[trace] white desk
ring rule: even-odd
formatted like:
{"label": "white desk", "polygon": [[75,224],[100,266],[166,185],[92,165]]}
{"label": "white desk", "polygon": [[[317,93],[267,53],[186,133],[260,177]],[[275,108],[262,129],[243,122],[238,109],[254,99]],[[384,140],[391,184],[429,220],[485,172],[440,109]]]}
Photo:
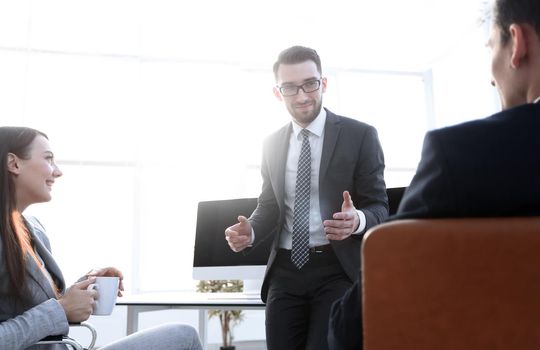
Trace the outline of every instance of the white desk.
{"label": "white desk", "polygon": [[148,293],[126,296],[118,299],[116,304],[126,306],[127,308],[127,327],[126,334],[132,334],[138,330],[138,323],[139,313],[169,309],[195,309],[199,310],[199,335],[204,347],[206,347],[207,339],[207,324],[208,320],[207,313],[208,309],[264,309],[265,305],[261,300],[259,295],[248,295],[241,293],[190,293],[168,292],[160,293]]}

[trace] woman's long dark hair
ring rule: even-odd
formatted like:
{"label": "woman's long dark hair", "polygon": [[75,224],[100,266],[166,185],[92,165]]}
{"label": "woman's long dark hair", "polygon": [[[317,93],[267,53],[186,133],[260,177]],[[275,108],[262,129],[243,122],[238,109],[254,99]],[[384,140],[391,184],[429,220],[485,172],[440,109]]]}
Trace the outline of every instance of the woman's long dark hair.
{"label": "woman's long dark hair", "polygon": [[8,154],[13,154],[22,159],[30,159],[31,144],[38,135],[48,138],[44,133],[27,127],[0,127],[0,236],[3,248],[2,264],[5,264],[13,289],[14,295],[17,299],[24,300],[25,291],[26,269],[26,258],[30,253],[30,256],[35,256],[31,244],[30,237],[23,220],[22,215],[17,209],[16,202],[15,184],[13,178],[14,175],[8,171]]}

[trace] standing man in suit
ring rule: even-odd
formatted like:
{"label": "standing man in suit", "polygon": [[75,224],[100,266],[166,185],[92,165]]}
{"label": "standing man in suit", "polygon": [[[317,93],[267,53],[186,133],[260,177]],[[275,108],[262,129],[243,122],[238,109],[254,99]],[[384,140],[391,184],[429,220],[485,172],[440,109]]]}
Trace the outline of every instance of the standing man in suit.
{"label": "standing man in suit", "polygon": [[[492,57],[492,83],[499,92],[503,111],[486,118],[428,132],[425,138],[421,159],[416,173],[401,202],[397,214],[391,219],[422,218],[512,216],[540,215],[540,112],[540,2],[536,0],[496,0],[494,4],[492,29],[488,44]],[[345,295],[333,305],[329,334],[330,348],[334,350],[362,349],[362,336],[357,330],[361,328],[360,288],[357,282]]]}
{"label": "standing man in suit", "polygon": [[321,62],[316,50],[295,45],[283,51],[274,65],[276,84],[274,94],[285,106],[292,118],[291,122],[270,136],[264,144],[262,167],[263,184],[257,207],[249,219],[239,216],[238,223],[225,230],[225,236],[232,250],[238,252],[273,234],[273,243],[260,296],[266,303],[266,325],[267,345],[269,350],[295,349],[328,349],[326,338],[330,305],[350,287],[358,275],[360,259],[359,255],[362,236],[367,229],[385,220],[388,214],[387,198],[383,176],[384,158],[376,130],[367,124],[337,115],[322,107],[322,98],[327,86],[327,79],[322,76]]}

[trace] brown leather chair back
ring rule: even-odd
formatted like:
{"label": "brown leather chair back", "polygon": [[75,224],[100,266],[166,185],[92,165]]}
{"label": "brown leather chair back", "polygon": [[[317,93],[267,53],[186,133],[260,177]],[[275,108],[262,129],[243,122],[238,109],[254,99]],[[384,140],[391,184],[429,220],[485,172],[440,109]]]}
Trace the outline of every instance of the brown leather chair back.
{"label": "brown leather chair back", "polygon": [[395,221],[375,227],[365,235],[363,247],[363,304],[364,350],[443,350],[447,349],[458,350],[468,349],[475,350],[535,350],[540,349],[540,218],[521,218],[441,219]]}

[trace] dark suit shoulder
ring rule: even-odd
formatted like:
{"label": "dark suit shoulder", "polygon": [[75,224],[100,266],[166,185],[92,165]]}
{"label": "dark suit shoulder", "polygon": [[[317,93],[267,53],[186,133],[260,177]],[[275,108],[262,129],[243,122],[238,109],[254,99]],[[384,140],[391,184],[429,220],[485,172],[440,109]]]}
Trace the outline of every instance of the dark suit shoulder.
{"label": "dark suit shoulder", "polygon": [[266,148],[276,143],[277,142],[283,142],[289,135],[292,130],[292,126],[290,122],[285,125],[271,134],[266,137],[263,142],[264,148]]}
{"label": "dark suit shoulder", "polygon": [[537,131],[540,126],[540,105],[527,104],[497,113],[487,118],[475,120],[431,131],[427,133],[424,143],[421,160],[414,177],[401,202],[396,218],[495,216],[538,213],[540,193],[540,186],[537,180],[540,176],[540,164],[536,155],[540,150],[540,138]]}
{"label": "dark suit shoulder", "polygon": [[534,127],[540,125],[540,104],[526,104],[502,111],[485,118],[473,120],[431,131],[427,134],[436,137],[455,136],[462,137],[472,133],[479,133],[484,134],[495,131],[498,129],[507,133],[509,132],[509,128],[521,128]]}
{"label": "dark suit shoulder", "polygon": [[[470,163],[471,167],[475,168],[480,165],[477,157],[486,160],[485,156],[496,153],[497,157],[488,158],[494,161],[500,161],[500,157],[514,158],[521,154],[520,150],[526,149],[537,150],[539,145],[540,138],[537,131],[540,127],[540,104],[526,104],[503,111],[482,119],[473,120],[431,131],[426,134],[426,140],[430,140],[430,144],[437,144],[448,159],[456,161],[463,167]],[[465,153],[469,157],[462,157]]]}
{"label": "dark suit shoulder", "polygon": [[336,114],[326,109],[327,113],[327,123],[340,124],[347,128],[353,128],[356,132],[360,129],[370,129],[375,130],[375,128],[369,124],[358,120]]}

